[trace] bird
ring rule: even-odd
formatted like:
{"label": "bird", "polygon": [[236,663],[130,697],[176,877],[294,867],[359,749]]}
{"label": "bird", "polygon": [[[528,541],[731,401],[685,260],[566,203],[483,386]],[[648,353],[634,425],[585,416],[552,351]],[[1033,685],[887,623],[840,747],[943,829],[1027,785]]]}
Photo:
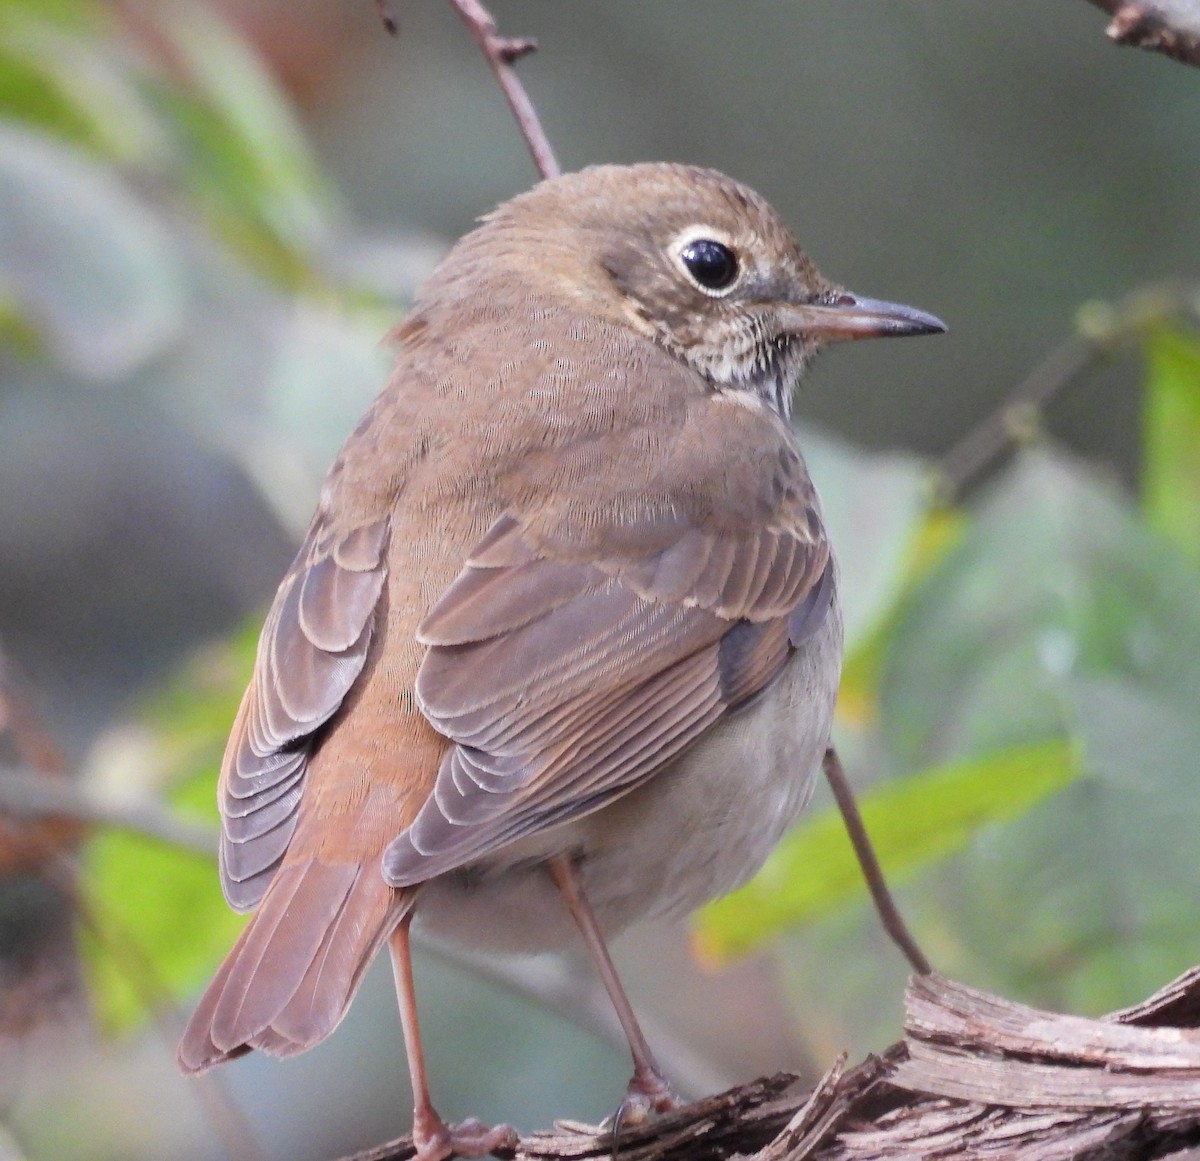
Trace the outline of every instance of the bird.
{"label": "bird", "polygon": [[410,954],[411,926],[495,956],[587,946],[627,1036],[635,1068],[619,1112],[627,1123],[677,1106],[610,961],[607,940],[635,921],[684,915],[747,881],[805,806],[829,740],[841,664],[840,579],[821,508],[790,421],[796,383],[818,349],[839,340],[938,333],[946,326],[928,312],[856,295],[822,277],[775,210],[750,188],[714,170],[673,163],[598,165],[544,181],[497,207],[447,253],[393,333],[394,371],[331,465],[309,530],[271,605],[220,771],[220,878],[228,904],[253,915],[196,1006],[178,1050],[182,1070],[193,1074],[254,1049],[285,1058],[325,1039],[342,1019],[369,963],[389,946],[414,1097],[413,1138],[419,1161],[512,1149],[514,1129],[443,1121],[428,1090]]}

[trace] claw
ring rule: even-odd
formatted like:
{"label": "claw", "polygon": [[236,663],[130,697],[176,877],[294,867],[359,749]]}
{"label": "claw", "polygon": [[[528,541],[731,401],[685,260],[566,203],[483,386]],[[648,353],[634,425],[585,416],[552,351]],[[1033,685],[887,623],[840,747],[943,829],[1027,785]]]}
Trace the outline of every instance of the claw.
{"label": "claw", "polygon": [[448,1126],[439,1119],[433,1124],[414,1127],[413,1140],[416,1151],[415,1161],[446,1161],[451,1157],[474,1159],[492,1154],[509,1158],[515,1154],[518,1142],[518,1134],[514,1127],[504,1124],[489,1128],[473,1117],[455,1126]]}
{"label": "claw", "polygon": [[625,1098],[604,1124],[611,1132],[611,1158],[615,1161],[618,1155],[621,1133],[624,1128],[640,1126],[656,1114],[663,1114],[682,1107],[685,1103],[674,1094],[665,1079],[656,1071],[638,1069],[628,1085]]}

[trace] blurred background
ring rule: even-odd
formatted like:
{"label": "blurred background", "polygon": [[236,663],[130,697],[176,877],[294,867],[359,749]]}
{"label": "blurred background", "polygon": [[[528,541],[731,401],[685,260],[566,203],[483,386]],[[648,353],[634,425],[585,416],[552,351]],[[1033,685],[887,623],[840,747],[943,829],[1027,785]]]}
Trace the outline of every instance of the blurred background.
{"label": "blurred background", "polygon": [[[186,0],[138,3],[8,0],[0,9],[0,643],[49,729],[93,794],[124,802],[186,784],[175,805],[211,801],[211,779],[258,623],[309,517],[324,468],[387,373],[383,337],[442,252],[481,215],[537,176],[488,69],[452,8],[439,0],[393,0],[400,36],[386,37],[370,0]],[[1113,724],[1133,701],[1093,682],[1073,701],[1008,668],[974,691],[973,709],[1005,703],[1004,727],[932,723],[940,689],[961,689],[976,653],[912,660],[947,622],[1039,578],[1058,601],[1021,657],[1062,678],[1077,654],[1170,677],[1190,711],[1154,723],[1171,774],[1173,825],[1196,825],[1187,781],[1199,731],[1187,672],[1155,654],[1157,633],[1196,642],[1197,575],[1144,528],[1146,376],[1194,357],[1143,339],[1101,343],[1105,356],[1041,418],[1053,453],[990,464],[971,483],[955,567],[913,592],[913,546],[945,526],[927,522],[931,466],[1065,339],[1123,323],[1099,304],[1200,269],[1200,71],[1107,42],[1102,15],[1082,0],[985,5],[956,0],[553,4],[545,0],[495,0],[502,31],[537,37],[541,50],[518,66],[564,167],[662,158],[715,166],[749,183],[776,205],[825,274],[864,294],[912,303],[947,319],[951,333],[935,341],[838,348],[808,376],[796,409],[843,555],[861,700],[845,696],[839,739],[860,784],[1056,734],[1037,715],[1079,705],[1089,773],[1123,771],[1130,802],[1146,797],[1131,775],[1149,749]],[[30,939],[51,949],[32,1028],[0,1025],[0,1159],[253,1156],[244,1130],[222,1131],[216,1096],[175,1073],[175,1016],[144,1022],[74,983],[121,970],[94,966],[154,911],[175,917],[144,938],[181,946],[217,888],[207,859],[143,895],[152,866],[99,839],[78,850],[80,888],[120,892],[123,908],[78,966],[62,945],[61,898],[28,874],[0,893],[0,980],[27,979]],[[1019,831],[983,811],[953,863],[903,879],[902,899],[938,966],[1027,1000],[1096,1011],[1133,1001],[1199,957],[1194,852],[1147,821],[1102,832],[1065,799]],[[812,1073],[844,1046],[859,1054],[897,1037],[905,966],[858,897],[803,930],[771,928],[746,958],[726,959],[717,927],[634,932],[616,949],[631,990],[687,1090],[704,1090],[784,1067]],[[445,1116],[511,1120],[523,1129],[607,1115],[628,1079],[625,1054],[537,1002],[428,954],[417,979],[437,1101]],[[339,1033],[305,1057],[284,1064],[253,1058],[228,1066],[221,1078],[266,1156],[298,1161],[335,1156],[408,1131],[408,1083],[387,968],[377,964]],[[218,914],[201,951],[165,970],[167,990],[185,1008],[237,927]],[[1139,865],[1157,832],[1145,894],[1128,899],[1093,862],[1120,855]],[[1015,621],[971,620],[973,646],[1009,640]],[[1045,564],[1081,528],[1098,530],[1069,567]],[[968,599],[957,582],[998,559],[1007,569]],[[1073,867],[1091,894],[1038,894]],[[1110,618],[1078,647],[1084,608]],[[1103,721],[1119,734],[1109,751],[1085,727]],[[1093,581],[1130,576],[1116,598]]]}

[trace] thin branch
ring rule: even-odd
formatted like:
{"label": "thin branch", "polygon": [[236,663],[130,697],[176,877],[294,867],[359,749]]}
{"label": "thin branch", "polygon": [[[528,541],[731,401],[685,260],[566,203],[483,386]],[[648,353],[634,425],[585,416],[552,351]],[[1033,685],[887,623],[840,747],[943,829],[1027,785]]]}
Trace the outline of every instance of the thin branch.
{"label": "thin branch", "polygon": [[62,750],[21,688],[6,654],[0,653],[0,733],[5,733],[11,740],[19,760],[33,770],[46,774],[60,776],[66,772],[66,761]]}
{"label": "thin branch", "polygon": [[390,0],[375,0],[377,14],[386,32],[392,36],[397,36],[399,31],[398,23],[391,5]]}
{"label": "thin branch", "polygon": [[[13,675],[6,657],[0,652],[0,729],[11,741],[18,758],[30,768],[0,767],[0,790],[9,790],[12,800],[0,804],[0,813],[16,820],[3,837],[8,844],[22,843],[32,868],[60,896],[80,925],[89,931],[131,985],[154,1018],[154,1027],[173,1049],[183,1024],[180,1010],[137,940],[100,912],[88,897],[75,853],[86,823],[101,821],[147,833],[147,820],[153,821],[154,837],[186,847],[187,825],[150,804],[114,811],[87,800],[69,772],[65,756],[50,730]],[[238,1161],[265,1161],[266,1155],[249,1122],[233,1098],[223,1077],[206,1076],[193,1091],[221,1140]],[[216,847],[213,835],[192,834],[202,852],[211,855]],[[21,820],[30,814],[39,821],[32,826]]]}
{"label": "thin branch", "polygon": [[918,974],[927,975],[933,971],[931,965],[905,923],[891,895],[839,757],[834,747],[830,746],[824,755],[823,766],[827,781],[833,794],[864,877],[884,929]]}
{"label": "thin branch", "polygon": [[[100,801],[88,795],[74,779],[51,780],[31,770],[0,765],[0,813],[31,817],[57,817],[85,824],[104,825],[138,833],[206,856],[216,856],[216,829],[183,819],[150,800],[122,804]],[[441,959],[456,964],[550,1010],[620,1048],[626,1043],[604,994],[591,975],[573,971],[568,963],[537,960],[509,961],[479,958],[472,953],[418,938],[418,943]],[[665,1027],[646,1024],[658,1052],[683,1093],[698,1094],[727,1086],[729,1079]]]}
{"label": "thin branch", "polygon": [[[216,834],[213,828],[178,817],[153,801],[119,804],[102,802],[86,794],[75,780],[50,780],[30,770],[0,765],[0,813],[34,817],[60,817],[82,823],[117,827],[208,856],[216,855]],[[418,938],[419,944],[442,959],[455,964],[531,1000],[620,1048],[626,1044],[605,997],[591,976],[572,971],[568,964],[535,960],[509,962],[475,957],[471,953]],[[660,1055],[683,1093],[697,1094],[726,1086],[729,1080],[665,1027],[646,1025]]]}
{"label": "thin branch", "polygon": [[216,852],[216,833],[213,827],[179,817],[151,801],[120,803],[102,801],[87,793],[75,779],[49,779],[36,771],[0,764],[0,813],[30,816],[58,816],[86,823],[106,825],[143,834],[167,843],[210,856]]}
{"label": "thin branch", "polygon": [[1095,365],[1100,356],[1100,349],[1080,337],[1072,337],[1059,345],[1011,391],[1000,406],[958,440],[942,458],[936,469],[938,500],[949,504],[989,465],[1012,446],[1029,442],[1039,434],[1041,415],[1046,406]]}
{"label": "thin branch", "polygon": [[[79,883],[80,879],[75,858],[57,852],[42,869],[43,876],[67,901],[78,920],[125,978],[152,1017],[153,1028],[165,1044],[168,1054],[172,1055],[185,1023],[181,1010],[136,937],[119,927],[110,916],[103,918]],[[267,1161],[267,1154],[252,1124],[233,1095],[226,1078],[215,1072],[196,1078],[200,1083],[188,1086],[232,1158],[238,1161]]]}
{"label": "thin branch", "polygon": [[529,38],[509,38],[501,35],[493,17],[479,0],[450,0],[486,57],[508,102],[540,174],[547,179],[558,176],[561,171],[534,107],[512,65],[520,58],[536,50],[537,42]]}
{"label": "thin branch", "polygon": [[1106,32],[1115,43],[1158,52],[1182,63],[1200,67],[1200,4],[1195,0],[1089,0],[1094,6],[1108,13],[1112,18]]}
{"label": "thin branch", "polygon": [[938,502],[952,503],[990,465],[1013,446],[1028,443],[1040,435],[1044,410],[1097,364],[1131,342],[1143,340],[1147,332],[1172,320],[1200,318],[1200,293],[1193,284],[1162,283],[1138,289],[1116,305],[1091,304],[1081,310],[1077,333],[1057,346],[1005,397],[1001,404],[958,440],[936,465],[935,491]]}

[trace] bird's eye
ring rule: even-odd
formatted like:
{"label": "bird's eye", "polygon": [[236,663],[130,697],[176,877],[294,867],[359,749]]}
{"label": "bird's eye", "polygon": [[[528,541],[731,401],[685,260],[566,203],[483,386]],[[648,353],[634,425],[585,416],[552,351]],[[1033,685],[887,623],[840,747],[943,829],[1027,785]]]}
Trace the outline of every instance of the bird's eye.
{"label": "bird's eye", "polygon": [[686,244],[679,252],[680,259],[689,274],[702,289],[714,292],[728,289],[735,281],[739,272],[738,258],[726,244],[708,239],[697,239]]}

